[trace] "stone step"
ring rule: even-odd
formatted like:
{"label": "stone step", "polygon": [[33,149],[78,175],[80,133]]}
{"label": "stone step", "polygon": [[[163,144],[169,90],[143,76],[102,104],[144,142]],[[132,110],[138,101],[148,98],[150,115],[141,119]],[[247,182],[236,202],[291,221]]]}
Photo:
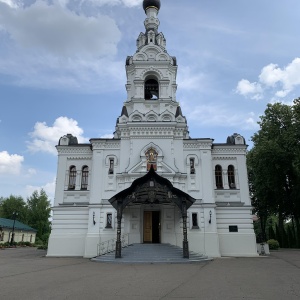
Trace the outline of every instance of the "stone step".
{"label": "stone step", "polygon": [[104,255],[93,258],[90,260],[97,262],[122,263],[186,263],[198,263],[212,260],[206,256],[192,252],[190,250],[190,259],[183,258],[182,248],[173,245],[167,244],[134,244],[122,249],[122,258],[118,259],[115,258],[115,252],[111,252]]}

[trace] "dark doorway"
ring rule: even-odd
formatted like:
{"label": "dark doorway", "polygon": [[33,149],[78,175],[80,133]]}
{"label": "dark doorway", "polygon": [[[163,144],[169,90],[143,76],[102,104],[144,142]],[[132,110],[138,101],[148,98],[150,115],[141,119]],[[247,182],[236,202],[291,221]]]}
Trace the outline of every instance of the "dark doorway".
{"label": "dark doorway", "polygon": [[152,214],[152,222],[153,226],[152,233],[152,243],[160,243],[160,212],[158,211],[153,211]]}
{"label": "dark doorway", "polygon": [[144,214],[144,235],[143,242],[146,243],[160,243],[160,212],[158,211],[145,211]]}

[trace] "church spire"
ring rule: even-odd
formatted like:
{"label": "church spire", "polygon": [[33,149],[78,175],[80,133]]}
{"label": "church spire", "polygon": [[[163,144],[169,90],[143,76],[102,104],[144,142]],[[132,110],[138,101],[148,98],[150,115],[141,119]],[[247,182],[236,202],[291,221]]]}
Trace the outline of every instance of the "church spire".
{"label": "church spire", "polygon": [[146,32],[144,33],[141,32],[137,40],[137,45],[138,51],[143,47],[146,45],[155,45],[160,46],[164,51],[166,47],[166,39],[165,39],[163,34],[158,32],[158,28],[160,24],[158,17],[157,18],[161,5],[160,0],[144,0],[143,3],[143,8],[147,16],[144,22],[144,27],[145,25]]}
{"label": "church spire", "polygon": [[157,34],[158,27],[160,24],[160,23],[157,17],[161,4],[160,5],[160,0],[144,0],[143,5],[143,7],[147,16],[147,17],[144,23],[146,30],[146,32],[152,30]]}

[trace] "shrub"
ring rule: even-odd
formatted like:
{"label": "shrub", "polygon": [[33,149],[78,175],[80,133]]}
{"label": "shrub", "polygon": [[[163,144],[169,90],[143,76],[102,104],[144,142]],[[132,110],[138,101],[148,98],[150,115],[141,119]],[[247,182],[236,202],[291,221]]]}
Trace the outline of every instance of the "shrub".
{"label": "shrub", "polygon": [[271,239],[267,241],[268,245],[269,245],[269,249],[272,250],[278,250],[279,248],[279,242],[277,240]]}
{"label": "shrub", "polygon": [[39,245],[37,249],[43,250],[47,250],[48,246],[46,245],[40,245],[40,247]]}
{"label": "shrub", "polygon": [[44,244],[42,240],[37,237],[35,241],[35,245],[37,246],[42,245]]}

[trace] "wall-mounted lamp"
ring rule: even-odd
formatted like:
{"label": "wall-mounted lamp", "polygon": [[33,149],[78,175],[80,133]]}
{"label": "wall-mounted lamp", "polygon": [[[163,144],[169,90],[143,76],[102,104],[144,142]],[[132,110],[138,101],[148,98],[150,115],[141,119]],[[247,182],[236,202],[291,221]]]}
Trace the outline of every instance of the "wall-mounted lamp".
{"label": "wall-mounted lamp", "polygon": [[209,220],[209,224],[211,224],[211,219],[212,213],[211,209],[209,213],[210,219]]}
{"label": "wall-mounted lamp", "polygon": [[95,217],[95,212],[93,212],[93,224],[95,225],[96,224]]}

